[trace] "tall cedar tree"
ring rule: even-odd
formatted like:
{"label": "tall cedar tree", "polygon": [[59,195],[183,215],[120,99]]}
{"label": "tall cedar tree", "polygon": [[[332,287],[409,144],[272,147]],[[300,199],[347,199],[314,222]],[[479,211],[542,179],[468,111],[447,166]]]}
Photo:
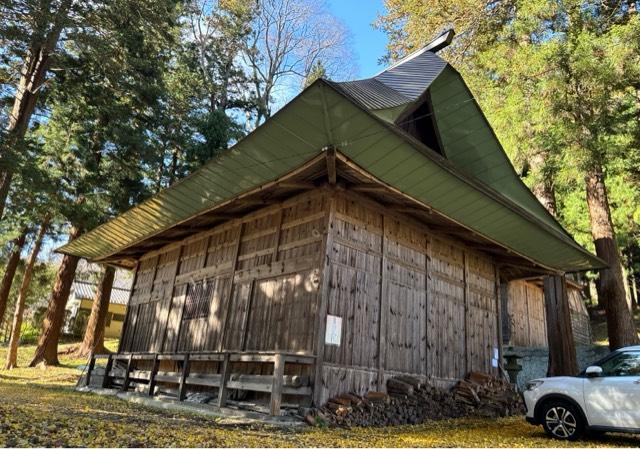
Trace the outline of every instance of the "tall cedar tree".
{"label": "tall cedar tree", "polygon": [[14,239],[12,243],[12,249],[7,261],[2,279],[0,283],[0,323],[3,322],[9,296],[18,265],[20,261],[21,253],[25,244],[29,229],[25,226],[20,232],[19,236]]}
{"label": "tall cedar tree", "polygon": [[108,265],[104,268],[99,285],[97,287],[95,296],[93,299],[92,308],[86,328],[82,343],[78,350],[78,356],[87,356],[92,353],[105,353],[104,340],[106,320],[115,275],[115,271],[114,267]]}
{"label": "tall cedar tree", "polygon": [[19,150],[48,74],[51,68],[52,58],[63,30],[70,24],[69,18],[72,7],[73,0],[49,1],[24,0],[0,4],[0,13],[3,18],[0,33],[1,39],[11,42],[5,48],[3,61],[10,61],[9,66],[14,65],[20,66],[17,86],[14,90],[14,100],[5,129],[0,136],[0,220],[3,215],[14,172],[14,152]]}
{"label": "tall cedar tree", "polygon": [[[142,169],[152,155],[147,140],[147,125],[153,120],[163,86],[164,55],[173,38],[174,17],[170,2],[123,1],[99,11],[97,21],[112,24],[111,39],[105,40],[101,35],[88,33],[78,36],[68,44],[73,50],[65,64],[76,68],[57,77],[48,100],[51,110],[49,120],[36,131],[44,146],[40,157],[42,165],[55,175],[61,215],[73,225],[70,239],[76,238],[82,230],[91,228],[145,198],[148,192]],[[78,261],[74,256],[63,256],[32,365],[59,363],[56,354],[63,314]],[[145,15],[136,13],[140,7],[145,9]]]}
{"label": "tall cedar tree", "polygon": [[48,215],[43,218],[40,229],[35,239],[34,244],[26,264],[15,308],[8,351],[6,360],[5,369],[12,369],[17,367],[17,354],[21,331],[26,300],[32,278],[34,267],[41,249],[42,244],[49,227],[50,216]]}
{"label": "tall cedar tree", "polygon": [[[69,296],[75,273],[79,260],[77,256],[64,255],[58,270],[44,320],[42,329],[34,356],[29,366],[33,367],[41,365],[58,365],[58,343],[64,318],[66,304]],[[74,228],[69,232],[69,240],[71,241],[78,237],[80,233],[80,229]]]}
{"label": "tall cedar tree", "polygon": [[[58,77],[83,73],[87,81],[100,79],[97,73],[91,73],[92,68],[79,64],[83,53],[94,52],[96,62],[103,53],[105,65],[113,67],[118,55],[117,47],[122,45],[122,36],[127,35],[131,38],[137,33],[144,32],[147,36],[147,41],[161,42],[166,39],[167,23],[175,19],[177,0],[116,0],[112,2],[84,2],[77,0],[19,0],[11,2],[0,2],[0,15],[3,19],[0,24],[0,42],[4,43],[0,51],[0,73],[7,75],[0,77],[0,94],[12,94],[13,106],[6,114],[7,118],[0,140],[0,213],[4,211],[13,175],[24,159],[22,141],[31,124],[33,113],[40,108],[42,115],[47,112],[42,100],[62,84],[54,82]],[[12,86],[5,80],[18,79],[17,86]],[[130,40],[130,48],[136,42]],[[59,37],[64,35],[64,43]]]}

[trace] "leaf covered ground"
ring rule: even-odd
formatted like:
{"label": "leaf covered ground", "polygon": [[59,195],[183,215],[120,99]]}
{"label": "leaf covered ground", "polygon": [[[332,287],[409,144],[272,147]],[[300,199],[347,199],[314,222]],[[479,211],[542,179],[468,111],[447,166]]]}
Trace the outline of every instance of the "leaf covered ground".
{"label": "leaf covered ground", "polygon": [[[527,425],[522,418],[490,419],[462,419],[428,423],[415,426],[359,429],[279,428],[260,425],[241,426],[223,425],[208,417],[159,411],[113,398],[74,392],[73,387],[79,375],[77,366],[83,364],[84,360],[62,355],[62,367],[43,369],[20,368],[10,371],[0,370],[0,446],[25,446],[188,447],[262,447],[266,446],[295,447],[323,446],[338,447],[455,447],[459,446],[474,447],[540,447],[575,446],[548,439],[540,428]],[[596,439],[583,440],[578,446],[640,447],[640,436],[607,435]],[[21,366],[26,366],[34,347],[21,348],[19,360]],[[0,346],[0,360],[4,359],[5,349]],[[62,345],[61,350],[69,350],[69,345]]]}

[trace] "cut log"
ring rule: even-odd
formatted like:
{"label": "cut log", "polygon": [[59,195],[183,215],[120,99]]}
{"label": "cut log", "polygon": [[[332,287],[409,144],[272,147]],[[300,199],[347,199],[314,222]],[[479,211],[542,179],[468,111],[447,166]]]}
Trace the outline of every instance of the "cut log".
{"label": "cut log", "polygon": [[387,380],[387,390],[396,392],[410,396],[414,394],[414,387],[410,384],[402,381],[395,378],[392,378]]}

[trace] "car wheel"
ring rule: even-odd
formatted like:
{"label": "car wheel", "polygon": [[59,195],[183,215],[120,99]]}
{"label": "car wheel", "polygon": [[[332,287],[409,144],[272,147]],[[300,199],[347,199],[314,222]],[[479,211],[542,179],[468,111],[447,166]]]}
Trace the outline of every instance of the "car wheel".
{"label": "car wheel", "polygon": [[584,430],[584,421],[580,413],[575,406],[565,401],[557,400],[559,401],[551,401],[543,406],[543,426],[546,432],[551,436],[558,439],[567,440],[575,440],[579,438]]}

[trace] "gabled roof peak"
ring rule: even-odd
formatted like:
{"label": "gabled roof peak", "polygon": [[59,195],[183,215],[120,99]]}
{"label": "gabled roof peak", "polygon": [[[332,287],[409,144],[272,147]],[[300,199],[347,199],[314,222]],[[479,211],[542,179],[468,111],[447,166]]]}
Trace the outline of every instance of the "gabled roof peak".
{"label": "gabled roof peak", "polygon": [[361,103],[361,105],[370,110],[384,109],[409,104],[421,97],[431,84],[442,72],[449,65],[435,53],[449,45],[456,33],[450,29],[441,34],[422,48],[404,57],[371,78],[345,82],[332,82],[333,85]]}
{"label": "gabled roof peak", "polygon": [[423,47],[407,55],[375,75],[373,76],[376,77],[399,66],[404,64],[417,57],[418,57],[426,52],[435,53],[442,49],[447,47],[452,42],[455,32],[453,29],[448,29]]}

